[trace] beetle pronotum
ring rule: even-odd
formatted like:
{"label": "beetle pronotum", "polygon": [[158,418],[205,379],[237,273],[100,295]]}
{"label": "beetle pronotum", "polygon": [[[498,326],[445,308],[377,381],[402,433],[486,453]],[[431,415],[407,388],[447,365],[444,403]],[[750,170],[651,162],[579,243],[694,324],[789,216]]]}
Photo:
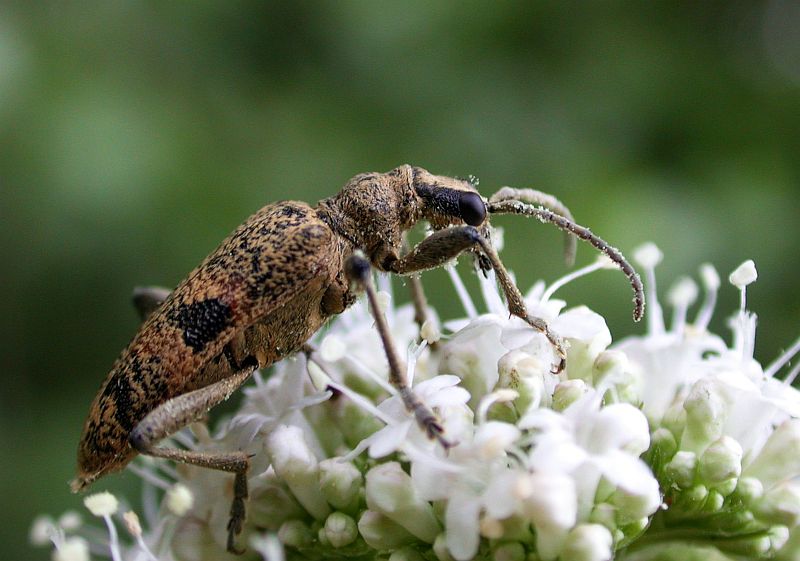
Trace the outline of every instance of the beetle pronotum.
{"label": "beetle pronotum", "polygon": [[[370,269],[408,276],[443,265],[466,251],[474,252],[482,269],[494,269],[511,313],[546,335],[556,353],[555,373],[563,369],[566,354],[559,338],[543,320],[529,316],[523,298],[490,243],[488,214],[517,214],[535,217],[568,232],[568,255],[574,252],[574,236],[590,243],[617,264],[627,276],[635,293],[634,319],[643,315],[644,299],[639,277],[618,251],[572,220],[567,209],[556,199],[539,191],[503,188],[486,201],[468,181],[433,175],[421,168],[404,165],[385,173],[366,173],[355,176],[338,193],[312,207],[299,201],[270,204],[251,216],[171,292],[144,291],[134,295],[146,321],[113,366],[92,403],[79,445],[77,476],[70,485],[77,492],[105,474],[122,469],[138,453],[234,473],[235,477],[227,546],[232,552],[244,521],[249,459],[243,451],[209,453],[155,446],[159,441],[199,418],[243,384],[257,368],[263,368],[296,351],[332,316],[352,305],[359,291],[367,291],[390,366],[390,380],[428,435],[447,445],[435,414],[416,398],[405,381],[404,368],[377,307]],[[429,223],[434,233],[403,254],[404,234],[422,219]]]}

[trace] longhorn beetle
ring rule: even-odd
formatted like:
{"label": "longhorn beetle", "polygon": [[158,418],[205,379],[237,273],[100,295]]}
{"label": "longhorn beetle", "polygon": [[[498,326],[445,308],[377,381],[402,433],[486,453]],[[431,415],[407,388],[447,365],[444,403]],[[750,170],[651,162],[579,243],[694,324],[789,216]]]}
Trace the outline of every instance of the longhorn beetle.
{"label": "longhorn beetle", "polygon": [[[557,199],[535,190],[503,188],[488,200],[481,197],[471,182],[432,174],[421,168],[404,165],[385,173],[363,173],[352,178],[337,195],[320,201],[316,207],[292,201],[269,204],[250,217],[170,293],[144,290],[133,296],[146,319],[137,334],[115,362],[92,403],[78,448],[78,472],[70,487],[77,492],[107,473],[121,470],[137,453],[233,473],[235,477],[228,530],[228,551],[236,551],[235,538],[243,528],[249,459],[243,451],[212,453],[155,446],[161,440],[204,415],[209,409],[226,399],[259,368],[263,368],[301,349],[329,318],[351,306],[359,292],[366,291],[390,365],[390,381],[427,434],[448,446],[435,414],[415,397],[405,380],[405,368],[392,342],[371,282],[371,269],[408,276],[443,265],[467,250],[475,255],[483,271],[494,270],[511,313],[546,335],[558,356],[553,372],[564,368],[566,354],[561,341],[543,320],[528,315],[523,298],[491,245],[488,214],[515,214],[535,217],[567,232],[567,254],[574,254],[574,236],[589,242],[616,263],[628,277],[635,294],[634,320],[642,318],[644,303],[640,277],[617,250],[572,220],[568,210]],[[434,232],[407,252],[403,252],[404,234],[422,219],[429,223]]]}

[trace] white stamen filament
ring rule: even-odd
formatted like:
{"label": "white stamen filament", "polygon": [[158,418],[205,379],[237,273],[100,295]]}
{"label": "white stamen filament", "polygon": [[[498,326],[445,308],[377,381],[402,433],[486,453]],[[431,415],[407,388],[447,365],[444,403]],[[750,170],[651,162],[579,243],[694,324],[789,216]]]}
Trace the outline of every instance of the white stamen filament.
{"label": "white stamen filament", "polygon": [[169,489],[173,484],[157,475],[151,471],[135,463],[129,464],[128,469],[145,481],[158,488],[165,490]]}
{"label": "white stamen filament", "polygon": [[579,278],[606,267],[606,263],[599,259],[590,264],[565,275],[555,281],[546,289],[541,298],[541,303],[543,304],[549,301],[549,300],[558,289]]}
{"label": "white stamen filament", "polygon": [[109,547],[113,561],[121,561],[121,552],[120,554],[118,535],[115,526],[110,515],[104,515],[103,518],[108,529],[109,537]]}
{"label": "white stamen filament", "polygon": [[765,376],[772,377],[800,351],[800,338],[798,338],[793,345],[770,364],[764,371]]}
{"label": "white stamen filament", "polygon": [[695,320],[694,325],[697,330],[701,332],[707,330],[713,315],[716,304],[720,281],[719,276],[715,268],[709,264],[705,264],[701,266],[700,271],[705,291],[705,295],[704,300]]}
{"label": "white stamen filament", "polygon": [[454,265],[448,265],[444,267],[448,274],[465,311],[469,319],[474,319],[478,317],[478,312],[462,280],[458,274]]}

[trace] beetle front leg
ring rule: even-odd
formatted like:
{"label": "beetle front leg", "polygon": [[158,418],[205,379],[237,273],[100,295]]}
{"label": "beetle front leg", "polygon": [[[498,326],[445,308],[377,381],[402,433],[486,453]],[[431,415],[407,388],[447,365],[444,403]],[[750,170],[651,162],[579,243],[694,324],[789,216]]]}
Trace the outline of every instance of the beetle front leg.
{"label": "beetle front leg", "polygon": [[506,299],[510,313],[522,319],[532,327],[545,335],[557,353],[559,361],[552,370],[555,375],[564,369],[566,362],[566,352],[561,338],[549,329],[548,325],[543,319],[529,315],[522,295],[488,240],[481,235],[477,228],[467,225],[453,227],[437,231],[418,244],[406,255],[385,265],[387,270],[402,275],[407,275],[441,266],[467,250],[477,248],[482,252],[495,272]]}
{"label": "beetle front leg", "polygon": [[405,365],[398,354],[385,317],[379,305],[376,291],[372,282],[370,263],[364,257],[357,255],[351,255],[345,263],[345,273],[352,282],[356,283],[366,292],[378,332],[382,341],[389,365],[389,382],[396,388],[408,411],[413,413],[418,423],[430,438],[436,438],[444,448],[449,448],[452,444],[442,436],[444,430],[435,414],[417,397],[409,386],[405,373]]}
{"label": "beetle front leg", "polygon": [[247,476],[249,465],[249,456],[243,451],[224,453],[201,452],[155,446],[159,441],[199,418],[215,405],[226,399],[242,384],[247,380],[255,369],[255,365],[250,365],[239,372],[218,382],[171,399],[160,405],[135,426],[129,436],[130,445],[143,455],[163,458],[196,466],[234,473],[235,477],[228,529],[227,550],[233,553],[244,553],[235,546],[235,537],[241,533],[246,514],[245,501],[248,495]]}

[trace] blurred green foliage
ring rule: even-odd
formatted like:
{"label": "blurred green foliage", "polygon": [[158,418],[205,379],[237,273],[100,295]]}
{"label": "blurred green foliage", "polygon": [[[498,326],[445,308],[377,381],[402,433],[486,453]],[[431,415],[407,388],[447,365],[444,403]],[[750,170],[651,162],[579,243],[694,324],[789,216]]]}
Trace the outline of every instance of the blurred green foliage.
{"label": "blurred green foliage", "polygon": [[[69,495],[66,482],[72,476],[75,446],[89,401],[116,356],[137,328],[128,297],[134,284],[174,285],[237,224],[263,204],[285,198],[314,201],[331,194],[356,172],[386,170],[407,161],[444,175],[478,175],[485,195],[504,184],[535,187],[555,194],[569,205],[578,219],[627,252],[644,240],[656,241],[667,255],[658,275],[662,289],[706,260],[715,263],[723,276],[747,257],[755,259],[762,277],[748,292],[750,305],[762,319],[756,353],[766,363],[800,334],[798,234],[800,154],[800,9],[788,0],[764,2],[377,2],[365,0],[340,2],[3,2],[0,6],[0,230],[2,274],[0,429],[0,543],[4,559],[47,558],[47,551],[29,552],[26,532],[34,514],[80,507],[79,498]],[[506,217],[506,260],[523,286],[564,275],[558,231],[531,221]],[[569,286],[562,293],[573,304],[586,303],[606,316],[616,337],[643,330],[630,321],[630,293],[621,275],[607,271]],[[426,275],[432,301],[446,317],[460,311],[443,273]],[[714,326],[725,335],[724,321],[738,297],[726,284]],[[131,488],[136,478],[125,474],[101,482],[97,488]],[[580,248],[579,264],[595,258],[591,249]]]}

